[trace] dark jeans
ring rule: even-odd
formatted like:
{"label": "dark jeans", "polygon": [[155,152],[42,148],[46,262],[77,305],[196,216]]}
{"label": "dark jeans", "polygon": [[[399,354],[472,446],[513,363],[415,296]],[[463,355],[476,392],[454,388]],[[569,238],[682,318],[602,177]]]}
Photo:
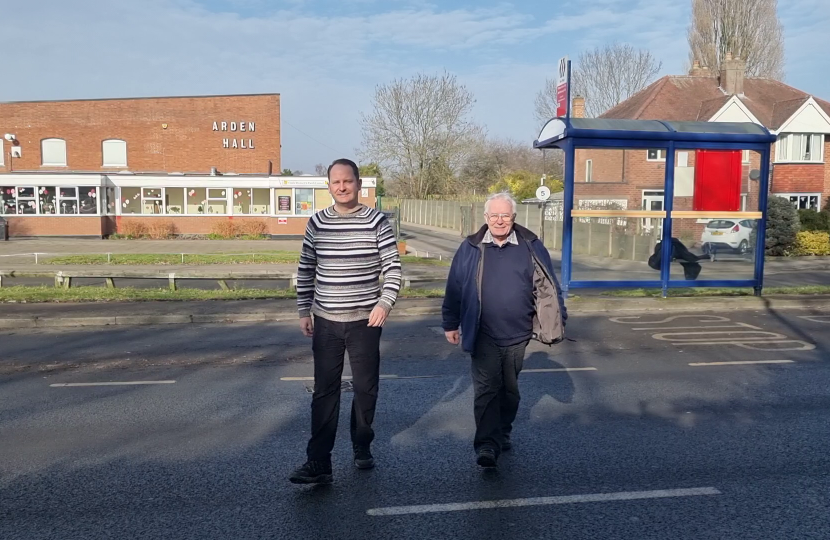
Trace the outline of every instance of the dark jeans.
{"label": "dark jeans", "polygon": [[474,353],[472,355],[472,375],[474,387],[474,410],[476,425],[476,432],[474,440],[474,447],[476,451],[487,446],[498,455],[503,441],[509,436],[512,430],[512,424],[517,414],[520,400],[518,384],[518,376],[522,368],[525,351],[528,341],[506,347],[500,347],[487,335],[480,333],[477,339]]}
{"label": "dark jeans", "polygon": [[315,316],[312,343],[314,362],[314,390],[311,407],[312,411],[312,434],[307,447],[308,460],[329,462],[331,458],[331,452],[334,446],[340,411],[341,383],[345,352],[348,351],[350,364],[352,369],[354,394],[351,412],[351,440],[355,444],[368,446],[374,438],[372,427],[378,393],[380,353],[379,346],[382,327],[368,327],[368,320],[349,322],[336,322]]}

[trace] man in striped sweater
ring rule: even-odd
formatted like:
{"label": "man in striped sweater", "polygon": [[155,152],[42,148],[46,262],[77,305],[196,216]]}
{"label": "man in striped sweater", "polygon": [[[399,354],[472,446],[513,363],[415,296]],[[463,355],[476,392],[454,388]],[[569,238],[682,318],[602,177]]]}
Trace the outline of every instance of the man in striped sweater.
{"label": "man in striped sweater", "polygon": [[[312,400],[312,428],[307,450],[307,462],[290,475],[290,482],[303,484],[332,482],[331,453],[334,446],[340,409],[341,378],[346,350],[352,367],[354,393],[350,424],[355,466],[360,469],[372,468],[375,463],[369,447],[375,435],[372,428],[378,392],[380,355],[379,344],[383,325],[396,300],[401,284],[401,269],[396,240],[389,222],[383,214],[358,202],[361,185],[357,164],[347,159],[337,159],[328,169],[329,189],[335,204],[318,212],[308,221],[298,269],[297,290],[300,325],[303,334],[311,338],[314,362],[314,392]],[[382,288],[378,280],[382,273],[384,278]]]}

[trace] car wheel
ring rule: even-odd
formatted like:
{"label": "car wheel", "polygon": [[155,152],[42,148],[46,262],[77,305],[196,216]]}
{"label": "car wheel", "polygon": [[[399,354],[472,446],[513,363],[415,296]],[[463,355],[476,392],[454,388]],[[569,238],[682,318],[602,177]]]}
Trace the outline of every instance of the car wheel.
{"label": "car wheel", "polygon": [[738,250],[740,254],[746,254],[748,251],[748,243],[746,240],[742,240],[739,245]]}

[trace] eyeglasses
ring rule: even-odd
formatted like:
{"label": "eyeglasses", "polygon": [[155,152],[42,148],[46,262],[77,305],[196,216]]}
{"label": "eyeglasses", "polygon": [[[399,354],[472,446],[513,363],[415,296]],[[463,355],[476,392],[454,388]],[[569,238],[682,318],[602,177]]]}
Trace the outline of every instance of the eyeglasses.
{"label": "eyeglasses", "polygon": [[514,220],[515,214],[485,214],[489,222],[497,222],[500,218],[505,222],[509,222]]}

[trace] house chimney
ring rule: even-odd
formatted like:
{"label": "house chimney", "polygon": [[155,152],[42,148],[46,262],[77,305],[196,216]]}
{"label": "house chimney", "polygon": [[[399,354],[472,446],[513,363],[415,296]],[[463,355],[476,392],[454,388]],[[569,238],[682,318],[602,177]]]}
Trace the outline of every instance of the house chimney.
{"label": "house chimney", "polygon": [[585,98],[581,96],[575,96],[572,101],[572,109],[571,116],[575,118],[584,118],[585,114]]}
{"label": "house chimney", "polygon": [[727,52],[720,69],[720,81],[719,79],[720,88],[728,95],[743,95],[744,91],[744,81],[746,66],[745,61],[738,57],[733,57],[732,52]]}
{"label": "house chimney", "polygon": [[689,73],[690,76],[698,77],[701,76],[701,71],[700,62],[696,60],[695,60]]}

